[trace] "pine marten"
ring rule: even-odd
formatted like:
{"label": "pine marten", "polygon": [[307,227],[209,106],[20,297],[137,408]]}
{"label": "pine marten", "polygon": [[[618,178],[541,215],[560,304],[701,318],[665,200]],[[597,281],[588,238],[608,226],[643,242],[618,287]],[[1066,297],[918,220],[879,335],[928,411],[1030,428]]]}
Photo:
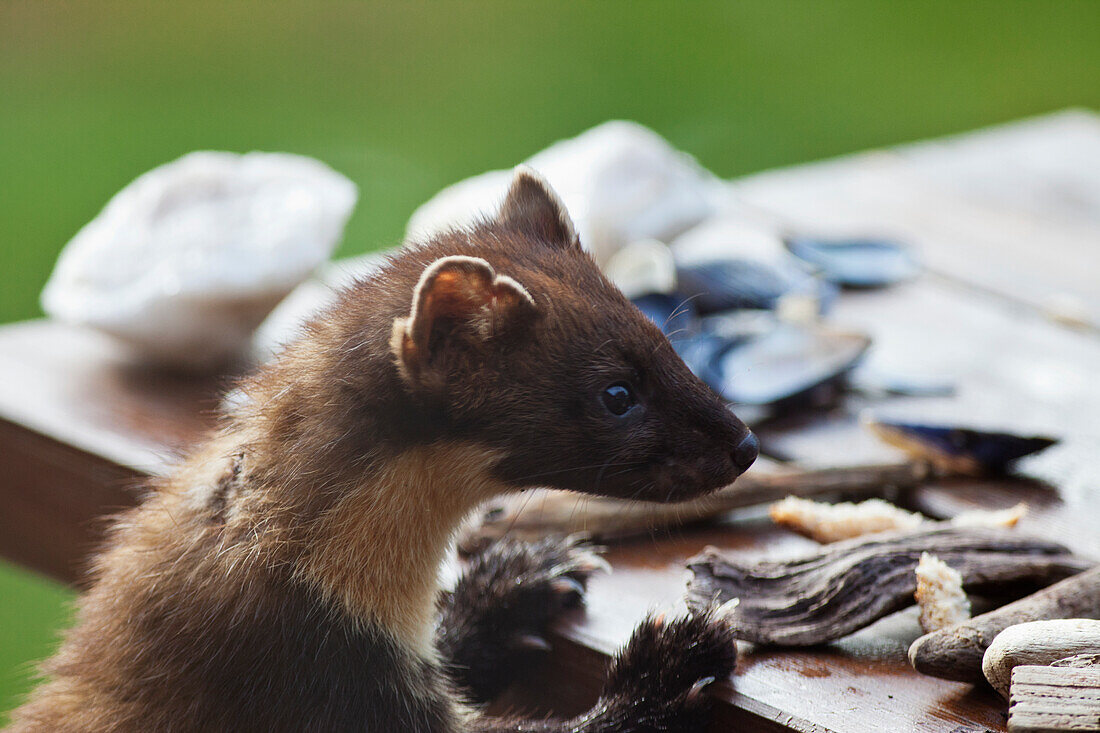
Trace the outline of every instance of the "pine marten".
{"label": "pine marten", "polygon": [[543,486],[620,498],[668,502],[698,496],[732,482],[757,456],[753,435],[677,357],[666,338],[604,276],[581,246],[565,207],[536,172],[519,168],[497,217],[405,248],[375,273],[346,290],[279,358],[243,383],[245,397],[217,433],[171,475],[155,482],[143,504],[120,517],[93,568],[93,584],[80,601],[77,621],[44,669],[47,679],[13,715],[15,731],[260,731],[607,732],[699,730],[706,701],[701,687],[732,672],[735,651],[731,632],[713,610],[674,620],[646,619],[612,662],[602,697],[589,713],[571,721],[494,720],[475,705],[497,693],[540,649],[546,624],[565,607],[576,602],[599,558],[576,541],[503,542],[475,558],[452,592],[439,593],[439,570],[462,517],[489,496]]}

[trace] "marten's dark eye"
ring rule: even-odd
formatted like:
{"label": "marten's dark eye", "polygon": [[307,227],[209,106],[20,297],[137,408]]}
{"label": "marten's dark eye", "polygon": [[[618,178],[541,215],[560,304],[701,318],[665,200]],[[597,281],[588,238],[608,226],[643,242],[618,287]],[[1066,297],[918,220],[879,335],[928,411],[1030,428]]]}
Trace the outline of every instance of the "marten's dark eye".
{"label": "marten's dark eye", "polygon": [[622,416],[629,412],[637,403],[634,393],[629,384],[619,382],[611,385],[604,390],[601,396],[602,401],[606,409],[612,414],[616,416]]}

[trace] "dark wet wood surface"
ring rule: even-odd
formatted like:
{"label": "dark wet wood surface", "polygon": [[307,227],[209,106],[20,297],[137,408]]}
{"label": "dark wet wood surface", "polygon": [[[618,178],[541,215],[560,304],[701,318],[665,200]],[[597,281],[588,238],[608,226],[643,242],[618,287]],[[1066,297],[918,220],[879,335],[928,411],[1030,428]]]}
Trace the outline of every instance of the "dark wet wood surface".
{"label": "dark wet wood surface", "polygon": [[[897,496],[898,502],[937,517],[973,508],[1003,508],[1025,500],[1031,508],[1020,529],[1058,538],[1077,552],[1100,560],[1100,257],[1100,125],[1093,115],[1072,113],[964,137],[750,177],[736,184],[738,196],[783,226],[835,233],[877,232],[905,238],[929,264],[929,273],[896,288],[843,294],[829,320],[872,334],[871,366],[902,375],[944,377],[958,382],[953,398],[852,398],[845,408],[759,426],[765,445],[804,466],[843,465],[898,457],[859,426],[861,409],[885,416],[968,422],[1060,436],[1065,442],[1022,467],[1034,480],[944,481]],[[131,365],[122,349],[107,338],[42,321],[0,327],[0,554],[63,580],[79,582],[80,568],[102,525],[101,517],[136,501],[139,477],[162,470],[213,423],[213,411],[229,377],[198,379],[155,372]],[[1005,731],[1007,707],[991,690],[919,676],[904,659],[908,644],[921,633],[911,608],[831,645],[805,651],[744,648],[735,676],[711,690],[719,706],[713,730],[810,731]],[[598,689],[604,661],[647,611],[681,609],[686,559],[710,544],[744,558],[789,556],[816,546],[810,541],[774,527],[757,511],[743,511],[713,526],[678,529],[610,548],[614,574],[593,579],[588,610],[558,624],[551,661],[514,689],[506,703],[566,713],[583,708]]]}

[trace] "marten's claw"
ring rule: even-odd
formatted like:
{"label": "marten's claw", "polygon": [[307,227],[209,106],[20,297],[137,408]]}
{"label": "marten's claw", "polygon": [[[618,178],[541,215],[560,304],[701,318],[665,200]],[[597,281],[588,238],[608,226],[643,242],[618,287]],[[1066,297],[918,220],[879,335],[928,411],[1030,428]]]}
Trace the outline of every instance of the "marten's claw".
{"label": "marten's claw", "polygon": [[706,688],[713,684],[717,679],[713,676],[707,676],[695,682],[687,694],[687,699],[690,701],[697,700],[702,697]]}
{"label": "marten's claw", "polygon": [[515,638],[514,645],[516,649],[527,651],[547,652],[552,649],[550,643],[542,637],[534,634],[523,634]]}
{"label": "marten's claw", "polygon": [[576,570],[590,575],[599,572],[610,574],[613,566],[601,555],[605,548],[597,545],[591,544],[588,537],[585,533],[574,533],[557,542],[553,539],[545,540],[541,544],[558,544],[560,551],[566,554],[570,563],[570,567],[563,570]]}
{"label": "marten's claw", "polygon": [[602,572],[608,574],[612,574],[612,566],[606,559],[599,555],[593,549],[575,548],[576,562],[576,569],[587,574],[593,574],[597,572]]}
{"label": "marten's claw", "polygon": [[571,608],[576,607],[582,604],[585,591],[585,587],[582,582],[573,578],[567,576],[563,576],[552,581],[551,586],[554,591],[559,594],[564,608]]}

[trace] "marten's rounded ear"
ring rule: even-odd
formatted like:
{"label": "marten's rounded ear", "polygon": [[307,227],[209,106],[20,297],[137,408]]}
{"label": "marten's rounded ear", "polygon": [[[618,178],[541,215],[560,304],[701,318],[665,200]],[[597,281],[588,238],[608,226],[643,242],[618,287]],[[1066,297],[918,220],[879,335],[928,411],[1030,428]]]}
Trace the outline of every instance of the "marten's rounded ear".
{"label": "marten's rounded ear", "polygon": [[481,343],[523,324],[537,312],[535,301],[523,286],[508,276],[496,274],[491,265],[483,259],[465,256],[449,256],[437,260],[425,269],[414,291],[411,314],[407,317],[395,319],[391,340],[391,347],[399,369],[407,381],[418,385],[430,377],[442,378],[445,374],[433,374],[433,367],[446,368],[444,354],[453,337],[462,338],[468,343]]}
{"label": "marten's rounded ear", "polygon": [[500,210],[498,221],[502,224],[531,234],[547,242],[566,246],[579,245],[578,237],[573,223],[561,199],[542,175],[530,167],[521,165],[516,168],[512,183]]}

